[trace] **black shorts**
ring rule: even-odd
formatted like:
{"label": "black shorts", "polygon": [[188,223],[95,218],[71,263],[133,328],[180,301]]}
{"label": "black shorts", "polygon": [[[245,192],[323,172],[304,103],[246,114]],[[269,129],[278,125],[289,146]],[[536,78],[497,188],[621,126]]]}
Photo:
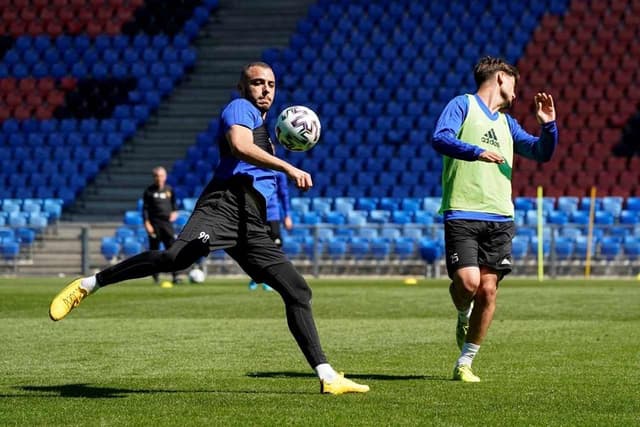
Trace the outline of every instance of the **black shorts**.
{"label": "black shorts", "polygon": [[192,215],[176,240],[188,243],[197,240],[207,247],[209,251],[223,249],[235,260],[246,273],[254,279],[260,280],[261,272],[267,267],[274,265],[288,262],[285,254],[273,241],[269,233],[270,229],[266,223],[265,214],[266,210],[264,198],[247,181],[239,180],[220,189],[216,188],[210,191],[206,190],[197,202]]}
{"label": "black shorts", "polygon": [[466,220],[452,220],[444,222],[447,271],[450,279],[458,268],[473,266],[486,266],[498,272],[499,280],[511,271],[513,262],[511,254],[512,242],[515,232],[515,225],[513,221],[505,222]]}

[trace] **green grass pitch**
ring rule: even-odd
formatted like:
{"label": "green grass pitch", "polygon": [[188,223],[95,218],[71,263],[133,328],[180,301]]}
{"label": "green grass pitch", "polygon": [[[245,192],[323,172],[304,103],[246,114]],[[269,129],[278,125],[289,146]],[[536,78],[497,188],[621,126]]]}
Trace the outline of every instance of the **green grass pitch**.
{"label": "green grass pitch", "polygon": [[372,388],[366,395],[320,396],[319,385],[288,332],[278,294],[247,290],[246,280],[217,280],[165,289],[151,285],[150,278],[107,287],[83,302],[66,320],[56,323],[47,319],[48,304],[65,279],[0,279],[0,426],[183,426],[198,425],[403,426],[426,425],[473,426],[497,425],[512,426],[640,426],[640,281],[559,280],[540,283],[508,278],[500,288],[496,318],[473,366],[483,382],[469,385],[449,380],[458,353],[454,336],[455,316],[444,280],[420,280],[417,286],[405,286],[401,280],[310,280],[314,293],[313,306],[323,346],[333,366]]}

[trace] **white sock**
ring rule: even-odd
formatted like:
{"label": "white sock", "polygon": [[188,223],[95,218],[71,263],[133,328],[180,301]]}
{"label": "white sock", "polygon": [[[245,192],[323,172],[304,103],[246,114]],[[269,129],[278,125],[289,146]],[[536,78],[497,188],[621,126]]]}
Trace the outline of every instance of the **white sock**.
{"label": "white sock", "polygon": [[97,284],[96,277],[95,275],[91,275],[93,276],[86,277],[81,280],[80,287],[84,289],[90,294],[96,291],[99,287]]}
{"label": "white sock", "polygon": [[472,344],[474,343],[465,342],[462,348],[461,353],[457,361],[456,366],[466,365],[471,366],[474,358],[476,355],[481,345]]}
{"label": "white sock", "polygon": [[337,377],[337,372],[332,368],[330,364],[324,363],[319,365],[314,368],[320,380],[324,380],[331,381]]}

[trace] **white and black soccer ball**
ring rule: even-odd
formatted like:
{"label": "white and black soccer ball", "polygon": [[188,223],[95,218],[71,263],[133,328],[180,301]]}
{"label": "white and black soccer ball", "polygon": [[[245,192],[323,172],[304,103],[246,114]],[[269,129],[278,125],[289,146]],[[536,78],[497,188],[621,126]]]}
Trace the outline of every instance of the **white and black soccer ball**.
{"label": "white and black soccer ball", "polygon": [[316,113],[308,107],[298,105],[285,108],[278,116],[275,127],[275,134],[279,142],[288,150],[300,152],[307,151],[314,147],[319,141],[321,130],[321,123]]}
{"label": "white and black soccer ball", "polygon": [[205,274],[201,269],[195,268],[189,272],[189,281],[192,283],[203,283],[205,279]]}

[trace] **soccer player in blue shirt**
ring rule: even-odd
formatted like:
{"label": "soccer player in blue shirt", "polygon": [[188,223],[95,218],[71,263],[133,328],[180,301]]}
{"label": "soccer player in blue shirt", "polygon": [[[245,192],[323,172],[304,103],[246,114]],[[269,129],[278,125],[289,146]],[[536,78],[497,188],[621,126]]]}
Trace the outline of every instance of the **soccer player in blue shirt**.
{"label": "soccer player in blue shirt", "polygon": [[499,58],[483,57],[474,67],[474,76],[477,86],[477,93],[457,96],[446,105],[437,122],[433,137],[433,148],[444,155],[442,177],[443,192],[441,212],[444,216],[447,271],[451,280],[450,293],[458,314],[456,337],[461,352],[454,368],[453,379],[468,382],[477,382],[481,379],[471,371],[471,365],[489,328],[495,310],[498,285],[501,279],[512,270],[511,245],[515,229],[511,179],[514,153],[541,162],[549,161],[557,144],[558,136],[555,107],[551,94],[539,93],[534,96],[536,118],[541,128],[539,137],[528,134],[511,115],[503,113],[515,101],[515,87],[519,76],[518,69]]}
{"label": "soccer player in blue shirt", "polygon": [[[276,192],[272,194],[267,203],[267,221],[269,228],[268,232],[271,237],[278,246],[282,248],[281,220],[286,230],[290,230],[294,227],[290,213],[290,204],[287,179],[286,175],[280,171],[276,171]],[[249,284],[249,290],[257,290],[258,284],[252,279]],[[264,283],[262,285],[264,291],[272,291],[273,289],[268,284]]]}
{"label": "soccer player in blue shirt", "polygon": [[212,250],[224,249],[255,281],[268,283],[280,294],[285,304],[288,326],[302,352],[320,380],[321,393],[337,394],[369,391],[368,386],[355,383],[335,371],[327,361],[321,346],[311,308],[311,289],[267,232],[266,219],[266,202],[276,190],[275,171],[283,171],[303,192],[313,186],[310,174],[275,156],[272,143],[266,128],[265,119],[275,97],[276,85],[274,73],[268,64],[254,61],[243,68],[238,86],[241,97],[230,102],[222,109],[217,140],[220,152],[220,160],[212,179],[199,197],[191,217],[172,246],[165,251],[147,251],[127,259],[92,276],[74,280],[53,299],[49,311],[50,318],[55,321],[63,319],[89,295],[108,285],[161,272],[170,272],[185,269]]}

